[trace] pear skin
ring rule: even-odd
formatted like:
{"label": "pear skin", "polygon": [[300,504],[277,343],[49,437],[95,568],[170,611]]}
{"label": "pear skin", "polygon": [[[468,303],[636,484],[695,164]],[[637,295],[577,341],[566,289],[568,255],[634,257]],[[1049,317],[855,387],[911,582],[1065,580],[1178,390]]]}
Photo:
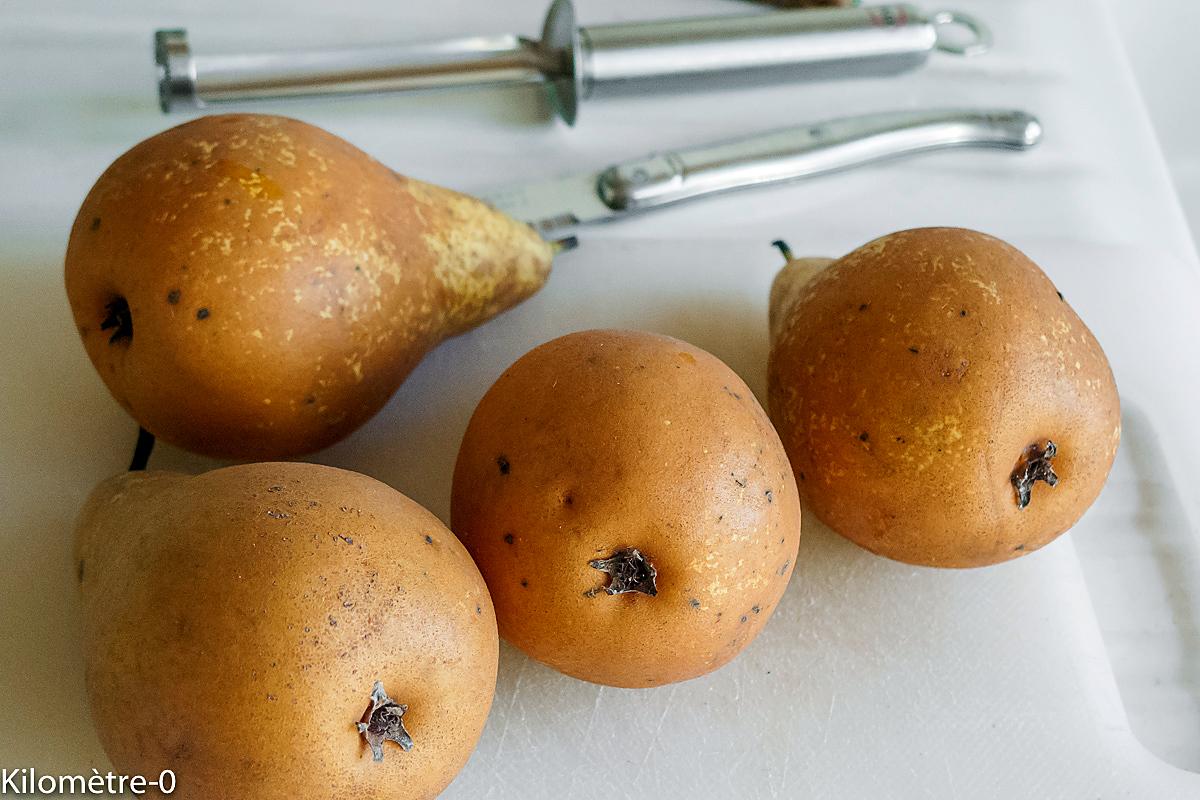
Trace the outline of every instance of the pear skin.
{"label": "pear skin", "polygon": [[836,261],[791,258],[772,286],[768,384],[769,412],[791,461],[805,509],[841,535],[872,552],[910,564],[951,568],[981,567],[1021,557],[1049,544],[1078,521],[1102,490],[1113,463],[1121,435],[1120,399],[1109,363],[1098,341],[1041,268],[1013,246],[980,232],[954,228],[926,228],[893,233],[873,240]]}
{"label": "pear skin", "polygon": [[146,139],[119,158],[101,176],[84,201],[71,232],[65,263],[66,292],[87,353],[116,400],[146,429],[165,441],[202,454],[235,459],[280,459],[311,453],[341,439],[378,412],[429,350],[448,337],[467,331],[527,298],[545,284],[556,248],[527,226],[468,196],[399,175],[342,139],[311,125],[275,115],[205,116]]}
{"label": "pear skin", "polygon": [[[80,517],[75,546],[83,607],[86,682],[94,725],[117,773],[155,777],[168,768],[179,783],[173,797],[195,800],[253,797],[259,800],[336,797],[372,800],[434,797],[456,776],[475,747],[492,703],[498,659],[497,628],[488,589],[466,550],[435,516],[391,488],[363,475],[303,462],[233,466],[194,477],[170,473],[127,473],[98,486]],[[400,716],[402,735],[374,739],[381,761],[371,749],[377,681],[390,700],[407,707]]]}
{"label": "pear skin", "polygon": [[790,258],[774,279],[770,291],[768,309],[769,329],[772,341],[781,335],[784,327],[791,322],[791,310],[799,301],[805,285],[823,269],[833,263],[834,259],[819,257],[808,257]]}

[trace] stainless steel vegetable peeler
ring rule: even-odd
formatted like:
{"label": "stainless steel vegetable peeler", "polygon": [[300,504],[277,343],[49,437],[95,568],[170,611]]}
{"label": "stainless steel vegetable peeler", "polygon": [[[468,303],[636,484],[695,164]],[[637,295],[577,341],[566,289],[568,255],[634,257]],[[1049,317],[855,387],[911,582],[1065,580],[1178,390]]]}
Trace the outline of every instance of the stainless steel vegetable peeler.
{"label": "stainless steel vegetable peeler", "polygon": [[615,165],[600,172],[586,173],[541,183],[504,189],[484,195],[484,199],[512,216],[526,221],[547,235],[582,224],[614,220],[675,203],[738,189],[780,183],[842,170],[885,159],[954,147],[985,147],[1025,150],[1039,143],[1043,130],[1037,118],[1023,111],[996,109],[952,109],[929,111],[906,111],[850,117],[767,133],[691,149],[669,152]]}
{"label": "stainless steel vegetable peeler", "polygon": [[[960,56],[986,52],[992,40],[985,26],[966,14],[944,11],[928,15],[909,4],[760,13],[585,27],[578,27],[570,0],[555,0],[538,41],[510,34],[421,43],[307,51],[193,55],[185,30],[160,30],[154,35],[160,103],[164,111],[238,101],[286,97],[357,94],[485,85],[544,84],[559,115],[573,125],[580,101],[607,89],[736,74],[776,82],[782,79],[893,74],[921,66],[935,49]],[[953,39],[948,28],[963,28],[971,38],[964,44]]]}

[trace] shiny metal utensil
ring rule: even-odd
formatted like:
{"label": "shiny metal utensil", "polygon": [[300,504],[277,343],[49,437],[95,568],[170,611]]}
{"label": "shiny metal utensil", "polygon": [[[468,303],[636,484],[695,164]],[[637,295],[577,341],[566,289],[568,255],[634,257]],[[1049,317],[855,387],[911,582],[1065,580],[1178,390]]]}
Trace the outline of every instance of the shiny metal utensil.
{"label": "shiny metal utensil", "polygon": [[[669,79],[695,79],[733,72],[775,82],[784,78],[883,75],[920,67],[935,49],[958,55],[973,55],[989,48],[991,36],[979,21],[954,11],[927,15],[908,4],[817,10],[783,11],[578,28],[571,0],[556,0],[548,13],[540,41],[510,34],[421,43],[308,51],[193,55],[185,30],[160,30],[154,35],[160,103],[164,112],[230,102],[273,98],[403,91],[468,86],[545,83],[558,115],[573,125],[580,101],[606,88],[653,84]],[[971,38],[968,44],[953,43],[949,28],[964,29]]]}
{"label": "shiny metal utensil", "polygon": [[604,170],[484,194],[484,199],[512,216],[530,223],[545,235],[578,225],[613,220],[685,200],[751,187],[780,183],[842,170],[885,159],[954,147],[987,147],[1025,150],[1037,144],[1043,132],[1037,117],[1019,110],[948,110],[891,112],[838,119],[695,148],[665,153],[612,166]]}

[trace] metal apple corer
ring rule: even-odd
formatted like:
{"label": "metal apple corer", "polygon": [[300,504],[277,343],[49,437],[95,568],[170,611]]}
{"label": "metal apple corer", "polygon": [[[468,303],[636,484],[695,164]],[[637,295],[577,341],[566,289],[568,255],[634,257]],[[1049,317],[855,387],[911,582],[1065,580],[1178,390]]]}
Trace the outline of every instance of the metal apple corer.
{"label": "metal apple corer", "polygon": [[547,15],[540,40],[512,34],[469,37],[431,42],[293,51],[193,54],[185,29],[160,30],[154,35],[160,103],[164,112],[248,100],[405,91],[474,86],[544,85],[559,116],[573,125],[580,101],[609,90],[739,76],[758,81],[887,75],[918,68],[936,51],[965,57],[987,51],[992,41],[987,28],[973,17],[951,10],[926,14],[909,4],[767,12],[580,27],[570,0],[556,0]]}

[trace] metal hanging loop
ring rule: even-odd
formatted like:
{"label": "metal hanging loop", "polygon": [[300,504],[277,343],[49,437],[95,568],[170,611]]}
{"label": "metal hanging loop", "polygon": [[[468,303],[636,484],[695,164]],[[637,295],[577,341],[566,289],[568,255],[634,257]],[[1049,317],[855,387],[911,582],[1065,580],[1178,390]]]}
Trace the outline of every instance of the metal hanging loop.
{"label": "metal hanging loop", "polygon": [[[993,44],[992,34],[989,28],[973,16],[960,12],[943,10],[934,13],[929,19],[937,32],[937,49],[946,53],[970,57],[988,52]],[[944,29],[951,26],[965,28],[972,36],[971,40],[964,44],[952,44],[944,35]]]}

